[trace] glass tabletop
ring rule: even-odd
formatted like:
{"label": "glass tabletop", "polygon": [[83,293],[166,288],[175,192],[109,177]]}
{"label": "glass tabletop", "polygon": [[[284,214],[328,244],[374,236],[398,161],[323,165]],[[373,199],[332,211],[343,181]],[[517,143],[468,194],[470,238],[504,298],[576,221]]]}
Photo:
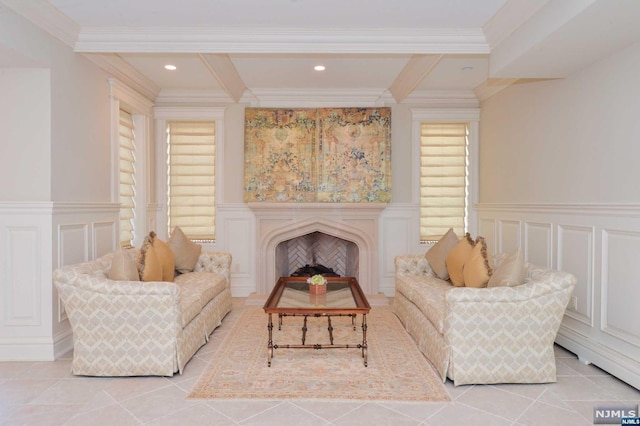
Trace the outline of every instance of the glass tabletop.
{"label": "glass tabletop", "polygon": [[357,306],[348,280],[338,281],[332,281],[327,283],[327,289],[326,293],[318,294],[312,294],[309,290],[309,285],[305,282],[299,282],[291,281],[286,283],[280,299],[277,304],[277,308],[313,308],[317,307],[338,308],[354,308]]}

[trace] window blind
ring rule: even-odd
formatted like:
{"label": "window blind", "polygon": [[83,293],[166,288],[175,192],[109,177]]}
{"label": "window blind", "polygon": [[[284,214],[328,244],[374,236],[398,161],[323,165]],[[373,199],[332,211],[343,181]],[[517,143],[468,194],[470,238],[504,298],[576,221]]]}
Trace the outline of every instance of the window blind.
{"label": "window blind", "polygon": [[135,208],[135,164],[134,125],[132,115],[123,110],[120,110],[119,119],[119,185],[120,207],[120,242],[121,246],[129,246],[132,244],[134,229],[133,223]]}
{"label": "window blind", "polygon": [[464,234],[466,227],[467,195],[467,164],[468,128],[466,123],[421,123],[420,186],[420,226],[421,240],[426,241],[437,240],[451,228],[460,236]]}
{"label": "window blind", "polygon": [[188,237],[195,240],[215,240],[215,122],[169,122],[168,129],[168,227],[169,233],[175,226],[179,226]]}

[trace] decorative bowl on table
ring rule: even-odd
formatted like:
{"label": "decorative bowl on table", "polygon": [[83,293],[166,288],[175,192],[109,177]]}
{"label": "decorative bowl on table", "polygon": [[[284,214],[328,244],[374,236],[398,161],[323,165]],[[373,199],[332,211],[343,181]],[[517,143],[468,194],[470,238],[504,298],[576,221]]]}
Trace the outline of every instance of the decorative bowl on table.
{"label": "decorative bowl on table", "polygon": [[312,294],[322,294],[326,293],[327,289],[327,280],[321,275],[315,275],[306,280],[309,284],[309,292]]}

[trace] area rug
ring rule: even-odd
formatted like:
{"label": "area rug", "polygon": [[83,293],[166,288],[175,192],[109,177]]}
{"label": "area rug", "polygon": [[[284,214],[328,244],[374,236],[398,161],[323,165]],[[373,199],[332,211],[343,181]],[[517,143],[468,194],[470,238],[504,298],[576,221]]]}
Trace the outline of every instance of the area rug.
{"label": "area rug", "polygon": [[[368,366],[364,366],[361,350],[357,348],[325,349],[292,349],[279,348],[275,350],[271,367],[267,366],[268,317],[260,307],[247,306],[228,335],[213,356],[209,364],[192,389],[188,397],[192,399],[310,399],[423,402],[449,401],[450,397],[430,362],[420,353],[412,339],[388,306],[375,306],[367,316]],[[361,316],[358,317],[354,331],[349,317],[332,317],[335,344],[356,344],[362,342]],[[282,330],[278,330],[277,318],[274,314],[274,344],[301,344],[302,317],[285,317]],[[328,345],[327,318],[309,318],[306,344]]]}

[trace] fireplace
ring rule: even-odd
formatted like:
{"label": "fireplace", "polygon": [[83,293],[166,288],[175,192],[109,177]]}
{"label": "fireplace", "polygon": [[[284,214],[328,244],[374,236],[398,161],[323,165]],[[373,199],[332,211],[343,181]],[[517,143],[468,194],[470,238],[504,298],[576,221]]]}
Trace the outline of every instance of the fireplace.
{"label": "fireplace", "polygon": [[286,242],[299,238],[305,239],[323,238],[325,242],[333,238],[344,242],[345,262],[352,266],[341,275],[356,277],[365,294],[377,294],[379,289],[378,276],[378,223],[380,214],[387,204],[381,203],[249,203],[249,207],[253,210],[256,220],[256,290],[257,294],[269,294],[278,278],[291,273],[289,264],[288,253],[286,263],[281,252],[286,251]]}
{"label": "fireplace", "polygon": [[321,232],[313,232],[308,234],[290,239],[282,242],[276,247],[276,268],[277,276],[309,276],[317,273],[327,276],[358,276],[359,252],[357,245],[350,241]]}

